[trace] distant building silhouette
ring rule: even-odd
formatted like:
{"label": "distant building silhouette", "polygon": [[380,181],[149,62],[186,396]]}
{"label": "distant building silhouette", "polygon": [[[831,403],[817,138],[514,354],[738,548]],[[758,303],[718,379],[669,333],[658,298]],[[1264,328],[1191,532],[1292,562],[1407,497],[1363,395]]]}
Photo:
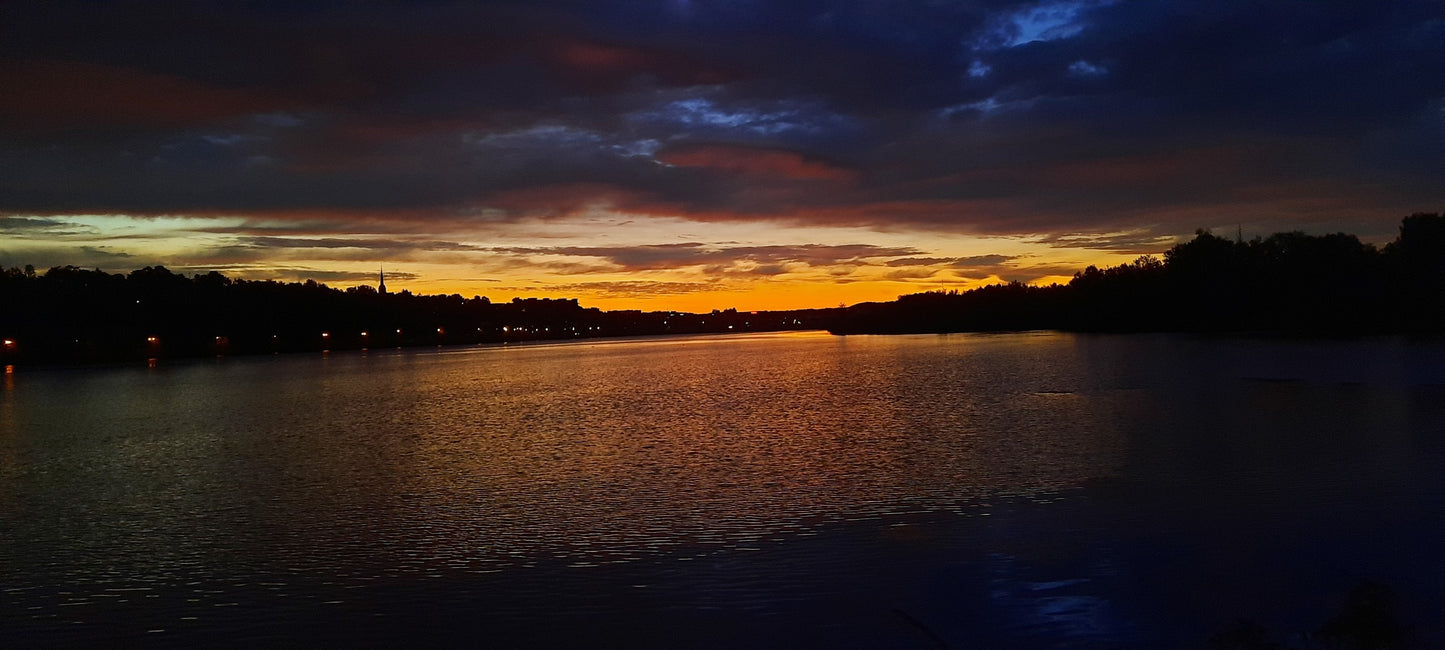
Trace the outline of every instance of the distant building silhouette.
{"label": "distant building silhouette", "polygon": [[384,280],[384,266],[382,266],[379,271],[379,279],[378,290],[377,288],[379,294],[387,294],[387,289]]}

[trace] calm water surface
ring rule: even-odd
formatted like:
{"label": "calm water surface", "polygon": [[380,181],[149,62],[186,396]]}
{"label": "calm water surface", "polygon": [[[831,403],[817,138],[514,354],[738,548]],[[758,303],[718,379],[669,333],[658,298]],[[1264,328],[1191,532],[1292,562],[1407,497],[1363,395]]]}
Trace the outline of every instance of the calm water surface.
{"label": "calm water surface", "polygon": [[1299,342],[1029,333],[901,337],[838,337],[804,334],[623,340],[546,345],[165,362],[153,368],[15,370],[0,388],[0,635],[18,645],[292,645],[324,642],[615,646],[1196,647],[1240,618],[1256,620],[1283,638],[1318,628],[1362,579],[1390,585],[1415,646],[1445,641],[1445,345],[1392,340]]}

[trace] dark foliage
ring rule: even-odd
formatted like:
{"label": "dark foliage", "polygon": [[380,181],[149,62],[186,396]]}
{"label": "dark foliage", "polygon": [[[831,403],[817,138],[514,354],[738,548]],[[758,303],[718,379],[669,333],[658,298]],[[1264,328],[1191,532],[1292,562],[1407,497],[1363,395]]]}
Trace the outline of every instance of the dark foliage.
{"label": "dark foliage", "polygon": [[959,292],[932,292],[903,296],[891,303],[866,303],[850,307],[832,329],[836,333],[880,333],[1055,329],[1081,331],[1117,331],[1273,332],[1299,334],[1437,333],[1445,330],[1445,217],[1439,214],[1416,214],[1403,220],[1398,238],[1381,250],[1344,233],[1314,236],[1292,231],[1246,242],[1219,237],[1199,230],[1193,240],[1173,246],[1161,260],[1147,255],[1127,264],[1102,270],[1092,266],[1076,274],[1067,285],[1031,287],[1016,283]]}
{"label": "dark foliage", "polygon": [[1397,619],[1395,613],[1395,594],[1388,586],[1367,580],[1355,586],[1348,595],[1339,613],[1328,620],[1314,633],[1296,633],[1289,636],[1289,643],[1282,643],[1266,628],[1253,620],[1240,620],[1231,628],[1212,636],[1207,643],[1208,650],[1379,650],[1408,646],[1409,628]]}
{"label": "dark foliage", "polygon": [[518,299],[497,305],[482,297],[464,298],[459,295],[414,295],[408,292],[382,294],[367,286],[339,290],[311,281],[296,283],[234,280],[216,272],[186,277],[160,267],[147,267],[125,275],[58,266],[42,274],[20,269],[0,270],[0,337],[9,342],[0,347],[0,359],[7,363],[35,361],[84,362],[138,358],[450,344],[681,333],[760,331],[823,328],[831,310],[760,312],[717,311],[707,314],[599,310],[581,307],[575,299]]}
{"label": "dark foliage", "polygon": [[1351,591],[1341,612],[1324,624],[1316,635],[1332,647],[1368,649],[1397,647],[1406,638],[1406,628],[1394,617],[1394,592],[1387,586],[1372,582],[1366,582],[1357,586]]}

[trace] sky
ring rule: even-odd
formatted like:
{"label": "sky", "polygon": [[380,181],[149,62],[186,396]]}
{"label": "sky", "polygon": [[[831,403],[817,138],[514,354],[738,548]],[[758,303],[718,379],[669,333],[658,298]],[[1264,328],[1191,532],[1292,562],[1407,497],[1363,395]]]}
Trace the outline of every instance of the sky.
{"label": "sky", "polygon": [[1445,2],[1422,1],[859,1],[197,2],[6,2],[0,3],[0,267],[77,265],[122,273],[156,263],[186,274],[215,270],[245,279],[315,280],[339,287],[373,283],[384,266],[389,289],[490,297],[569,297],[603,309],[686,310],[826,307],[1003,281],[1062,282],[1087,265],[1113,265],[1163,251],[1201,228],[1249,237],[1280,231],[1347,232],[1383,244],[1407,214],[1445,210]]}

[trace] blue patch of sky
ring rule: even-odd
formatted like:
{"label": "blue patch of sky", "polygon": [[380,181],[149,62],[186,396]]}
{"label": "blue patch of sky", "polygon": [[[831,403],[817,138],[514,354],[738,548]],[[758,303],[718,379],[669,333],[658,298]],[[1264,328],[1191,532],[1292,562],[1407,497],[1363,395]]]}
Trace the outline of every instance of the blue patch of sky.
{"label": "blue patch of sky", "polygon": [[625,157],[652,157],[661,146],[661,142],[655,139],[649,139],[638,140],[621,142],[610,146],[609,149]]}
{"label": "blue patch of sky", "polygon": [[996,97],[992,96],[981,100],[957,104],[945,107],[938,111],[938,116],[945,119],[954,119],[966,117],[986,117],[1001,113],[1028,109],[1036,103],[1037,98],[1018,100],[1000,100]]}
{"label": "blue patch of sky", "polygon": [[1079,60],[1072,63],[1068,66],[1068,70],[1071,75],[1079,77],[1098,77],[1107,75],[1109,71],[1105,67],[1083,60]]}
{"label": "blue patch of sky", "polygon": [[541,125],[519,130],[496,133],[468,133],[462,135],[463,141],[469,144],[487,148],[516,149],[529,150],[539,148],[567,148],[599,145],[604,140],[603,136],[591,131],[560,125]]}
{"label": "blue patch of sky", "polygon": [[1035,42],[1065,39],[1078,35],[1087,26],[1082,16],[1086,10],[1099,6],[1112,4],[1112,0],[1068,0],[1061,2],[1043,2],[1027,6],[997,17],[990,21],[988,30],[973,42],[973,49],[991,50],[1015,47]]}
{"label": "blue patch of sky", "polygon": [[669,102],[654,109],[633,113],[630,118],[635,121],[669,126],[679,131],[676,135],[686,135],[693,132],[725,131],[731,134],[743,133],[760,136],[796,135],[813,135],[846,129],[851,122],[848,118],[814,105],[788,100],[772,102],[770,106],[747,106],[727,107],[704,97],[690,97]]}

